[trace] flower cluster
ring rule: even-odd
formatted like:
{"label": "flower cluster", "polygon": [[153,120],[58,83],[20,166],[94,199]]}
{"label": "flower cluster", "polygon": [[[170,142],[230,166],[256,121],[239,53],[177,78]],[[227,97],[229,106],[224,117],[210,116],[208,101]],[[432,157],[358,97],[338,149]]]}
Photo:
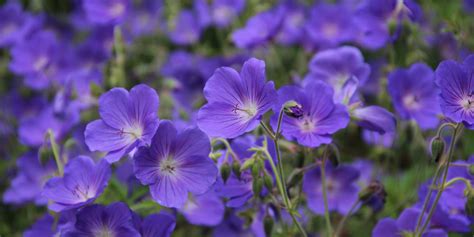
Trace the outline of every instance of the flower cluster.
{"label": "flower cluster", "polygon": [[474,3],[470,0],[459,1],[369,0],[306,1],[196,0],[185,1],[133,0],[20,1],[7,0],[0,7],[0,167],[2,202],[0,209],[0,236],[91,236],[95,237],[242,236],[375,236],[420,237],[469,236],[474,230],[474,144],[471,138],[474,121],[474,41],[468,35],[474,24]]}

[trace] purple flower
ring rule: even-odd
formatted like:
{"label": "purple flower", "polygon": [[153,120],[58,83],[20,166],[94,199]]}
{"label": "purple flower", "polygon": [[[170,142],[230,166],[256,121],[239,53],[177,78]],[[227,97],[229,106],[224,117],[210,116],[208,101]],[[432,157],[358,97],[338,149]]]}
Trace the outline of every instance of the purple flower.
{"label": "purple flower", "polygon": [[96,236],[137,237],[141,236],[135,228],[132,221],[132,212],[124,203],[118,202],[117,203],[113,203],[107,206],[97,205],[97,204],[85,207],[76,213],[76,221],[72,230],[66,232],[63,236],[65,237],[88,236]]}
{"label": "purple flower", "polygon": [[175,217],[165,212],[161,212],[158,214],[153,214],[148,216],[143,220],[141,224],[141,228],[140,232],[142,237],[167,237],[171,236],[171,235],[174,230],[176,223]]}
{"label": "purple flower", "polygon": [[287,45],[302,43],[304,34],[304,27],[306,16],[307,11],[305,11],[304,7],[300,5],[293,2],[287,2],[282,5],[284,17],[279,31],[275,38],[276,38],[276,41],[282,44]]}
{"label": "purple flower", "polygon": [[305,26],[309,39],[315,47],[320,48],[334,47],[342,43],[347,42],[353,39],[355,34],[355,28],[353,25],[352,12],[343,5],[338,5],[316,4],[311,10],[310,16]]}
{"label": "purple flower", "polygon": [[101,194],[106,187],[111,174],[111,170],[107,161],[101,160],[97,165],[90,157],[84,156],[78,156],[68,162],[65,168],[63,177],[53,177],[46,183],[43,191],[43,195],[52,201],[49,205],[49,209],[57,212],[65,210],[74,209],[83,206],[92,202]]}
{"label": "purple flower", "polygon": [[[397,220],[390,218],[385,218],[379,221],[375,227],[372,232],[372,237],[399,237],[404,236],[404,233],[414,232],[416,225],[417,221],[421,211],[416,208],[407,208],[402,212]],[[448,237],[447,233],[440,229],[429,229],[422,234],[422,237]]]}
{"label": "purple flower", "polygon": [[409,69],[397,69],[390,73],[388,77],[388,91],[392,99],[393,104],[397,112],[402,119],[414,119],[422,129],[426,129],[435,128],[439,122],[438,116],[441,112],[439,105],[437,102],[439,90],[436,87],[434,80],[434,72],[426,65],[422,63],[417,63],[412,65]]}
{"label": "purple flower", "polygon": [[[363,85],[369,77],[370,71],[370,67],[364,60],[362,53],[357,48],[350,46],[344,46],[334,49],[324,50],[314,55],[314,56],[309,64],[309,72],[304,80],[304,84],[317,80],[323,80],[332,86],[334,90],[334,100],[339,103],[343,102],[347,104],[351,98],[347,98],[346,87],[346,83],[350,80],[355,77],[359,84]],[[357,83],[354,89],[358,87]],[[353,92],[350,96],[352,97]]]}
{"label": "purple flower", "polygon": [[[11,51],[12,59],[9,66],[13,73],[23,76],[26,85],[34,89],[42,89],[46,88],[54,81],[58,82],[61,79],[57,77],[58,71],[62,70],[56,66],[61,53],[64,53],[64,51],[61,52],[60,45],[58,40],[52,32],[39,32],[25,40],[15,44]],[[41,48],[37,46],[41,44]]]}
{"label": "purple flower", "polygon": [[135,4],[130,11],[125,22],[125,28],[132,36],[137,37],[151,34],[155,32],[159,29],[159,22],[162,15],[163,10],[163,5],[164,5],[162,0],[142,0],[139,4]]}
{"label": "purple flower", "polygon": [[182,10],[174,19],[174,28],[169,29],[169,36],[171,40],[174,44],[181,45],[187,45],[195,43],[199,40],[203,27],[200,23],[198,16],[191,10]]}
{"label": "purple flower", "polygon": [[141,84],[134,87],[129,92],[122,88],[114,88],[100,97],[99,102],[99,112],[101,119],[93,121],[87,125],[85,132],[85,140],[87,145],[91,151],[99,151],[108,152],[105,158],[110,162],[118,161],[122,156],[128,153],[138,146],[144,144],[148,144],[156,130],[158,123],[157,112],[159,104],[159,99],[155,90],[145,85]]}
{"label": "purple flower", "polygon": [[392,113],[381,107],[377,106],[366,106],[368,107],[357,108],[351,111],[351,117],[355,119],[359,126],[369,130],[377,132],[380,134],[390,133],[394,133],[396,129],[396,120]]}
{"label": "purple flower", "polygon": [[208,102],[199,111],[197,120],[199,128],[205,132],[210,136],[215,137],[233,138],[247,132],[251,131],[257,127],[263,114],[271,108],[277,96],[275,91],[273,82],[265,82],[265,62],[252,58],[245,62],[239,75],[233,68],[227,67],[218,68],[207,82],[204,89],[204,95]]}
{"label": "purple flower", "polygon": [[357,33],[355,37],[355,41],[360,45],[368,49],[375,50],[379,49],[385,46],[389,42],[390,38],[388,26],[384,21],[372,15],[365,12],[359,12],[354,16],[353,21],[357,29]]}
{"label": "purple flower", "polygon": [[182,208],[179,209],[179,210],[191,224],[196,225],[211,226],[215,226],[221,223],[224,217],[225,207],[223,202],[217,194],[212,190],[204,194],[191,197]]}
{"label": "purple flower", "polygon": [[387,132],[383,134],[378,133],[380,132],[375,132],[370,130],[364,129],[362,132],[362,137],[364,141],[368,144],[386,148],[390,148],[393,144],[396,136],[396,133],[392,132]]}
{"label": "purple flower", "polygon": [[445,116],[455,122],[464,122],[470,125],[474,123],[474,55],[470,55],[462,64],[451,60],[446,60],[440,63],[435,72],[436,82],[440,90],[440,98],[439,98],[441,109]]}
{"label": "purple flower", "polygon": [[244,27],[236,30],[232,34],[232,40],[237,47],[240,48],[250,49],[255,47],[260,46],[266,43],[274,37],[277,33],[280,27],[283,17],[282,10],[279,8],[274,8],[269,10],[261,12],[249,19]]}
{"label": "purple flower", "polygon": [[47,199],[41,195],[43,187],[47,180],[56,170],[56,166],[52,160],[43,165],[39,162],[37,153],[29,152],[22,156],[17,160],[18,172],[15,178],[12,179],[10,187],[3,193],[3,202],[13,204],[23,204],[27,202],[33,202],[38,205],[47,205]]}
{"label": "purple flower", "polygon": [[120,24],[124,19],[127,13],[130,4],[130,0],[103,0],[99,1],[93,0],[83,0],[83,8],[86,14],[88,20],[93,23],[100,24]]}
{"label": "purple flower", "polygon": [[331,87],[325,83],[320,81],[309,82],[304,88],[293,86],[284,86],[278,92],[278,102],[273,109],[275,113],[271,120],[271,124],[275,129],[277,125],[277,117],[282,106],[288,101],[295,100],[302,108],[303,116],[297,118],[286,116],[283,117],[281,127],[283,136],[289,140],[296,140],[299,144],[310,147],[317,147],[323,144],[328,144],[332,142],[331,135],[341,129],[346,127],[350,119],[345,106],[333,103],[333,91]]}
{"label": "purple flower", "polygon": [[[336,211],[342,214],[347,214],[351,207],[358,199],[359,188],[356,183],[359,176],[359,172],[351,166],[343,165],[334,168],[330,165],[326,165],[326,178],[328,205],[328,211]],[[306,172],[303,179],[303,190],[307,196],[308,204],[309,209],[315,213],[320,215],[324,214],[324,206],[322,190],[321,171],[319,167]]]}
{"label": "purple flower", "polygon": [[3,19],[0,22],[0,48],[13,45],[18,42],[22,40],[28,30],[28,21],[30,20],[30,16],[22,11],[21,5],[16,2],[12,2],[6,4],[0,8],[0,19]]}
{"label": "purple flower", "polygon": [[203,132],[198,129],[188,129],[178,133],[172,122],[162,120],[152,140],[150,147],[140,147],[134,156],[134,169],[136,177],[145,185],[150,185],[150,191],[153,199],[161,205],[168,207],[182,207],[188,198],[188,192],[198,195],[207,192],[216,181],[217,173],[217,169],[215,165],[208,156],[210,152],[210,143],[208,138]]}
{"label": "purple flower", "polygon": [[219,27],[225,27],[229,25],[238,15],[244,8],[245,6],[245,0],[216,0],[212,2],[211,8],[212,20],[215,25]]}
{"label": "purple flower", "polygon": [[49,214],[46,214],[35,222],[30,228],[23,233],[23,237],[39,237],[37,236],[45,237],[49,237],[60,236],[63,232],[68,230],[70,228],[72,220],[74,220],[75,212],[61,212],[59,218],[59,219],[55,221],[55,218]]}

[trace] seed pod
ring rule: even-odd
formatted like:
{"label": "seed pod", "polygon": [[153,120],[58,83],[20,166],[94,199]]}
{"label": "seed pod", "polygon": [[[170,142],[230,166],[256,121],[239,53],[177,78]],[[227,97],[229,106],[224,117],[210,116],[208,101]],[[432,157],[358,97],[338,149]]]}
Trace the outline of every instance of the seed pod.
{"label": "seed pod", "polygon": [[431,155],[433,159],[436,163],[439,162],[440,159],[444,153],[445,147],[445,143],[443,139],[441,137],[437,136],[431,140]]}
{"label": "seed pod", "polygon": [[230,175],[231,169],[230,165],[226,162],[224,162],[221,167],[220,170],[221,176],[224,182],[225,184]]}
{"label": "seed pod", "polygon": [[255,158],[253,157],[251,158],[250,158],[246,160],[245,160],[240,169],[241,172],[246,170],[250,168],[254,165],[255,161]]}
{"label": "seed pod", "polygon": [[264,178],[264,184],[266,188],[270,191],[273,189],[273,180],[271,176],[267,173],[265,171]]}
{"label": "seed pod", "polygon": [[260,168],[261,170],[260,164],[259,162],[255,162],[253,166],[252,167],[251,172],[252,170],[252,176],[255,180],[256,179],[260,176]]}
{"label": "seed pod", "polygon": [[234,160],[232,164],[232,171],[240,180],[241,174],[241,169],[240,162],[236,160]]}
{"label": "seed pod", "polygon": [[268,215],[266,215],[263,222],[264,222],[264,229],[266,236],[271,236],[273,228],[274,222],[273,218]]}
{"label": "seed pod", "polygon": [[253,190],[254,196],[257,197],[259,196],[262,190],[263,186],[263,181],[260,177],[259,179],[254,179],[253,182],[252,186]]}

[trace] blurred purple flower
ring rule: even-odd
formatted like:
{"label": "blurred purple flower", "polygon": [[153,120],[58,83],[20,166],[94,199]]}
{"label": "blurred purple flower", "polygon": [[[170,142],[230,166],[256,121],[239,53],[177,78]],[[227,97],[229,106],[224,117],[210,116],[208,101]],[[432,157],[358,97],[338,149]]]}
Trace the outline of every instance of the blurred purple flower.
{"label": "blurred purple flower", "polygon": [[310,41],[314,46],[316,48],[325,48],[337,46],[343,43],[353,40],[356,30],[353,23],[353,14],[346,6],[342,5],[317,4],[311,8],[310,16],[306,23],[305,28]]}
{"label": "blurred purple flower", "polygon": [[232,40],[238,48],[251,49],[265,44],[273,38],[277,34],[283,19],[282,8],[273,8],[268,10],[258,13],[247,21],[245,27],[235,30],[232,34]]}
{"label": "blurred purple flower", "polygon": [[160,27],[159,22],[162,15],[163,9],[163,0],[142,0],[137,4],[133,4],[130,10],[124,23],[125,25],[126,32],[130,33],[134,37],[138,37],[155,33]]}
{"label": "blurred purple flower", "polygon": [[246,3],[245,0],[216,0],[212,1],[211,8],[211,15],[213,23],[220,28],[225,27],[231,24],[233,20],[238,17],[238,15],[244,8]]}
{"label": "blurred purple flower", "polygon": [[103,0],[99,1],[95,0],[83,0],[83,8],[86,14],[88,20],[93,23],[100,24],[118,24],[122,23],[126,16],[128,12],[130,5],[130,0]]}
{"label": "blurred purple flower", "polygon": [[370,145],[380,146],[381,147],[388,148],[392,147],[393,144],[396,136],[396,133],[392,132],[387,132],[383,134],[381,134],[378,132],[372,131],[367,129],[363,129],[362,133],[362,137],[365,142]]}
{"label": "blurred purple flower", "polygon": [[245,62],[239,75],[233,68],[227,67],[218,68],[207,82],[204,89],[204,95],[208,102],[199,111],[197,120],[199,128],[212,137],[233,138],[253,130],[259,125],[262,115],[271,108],[277,96],[272,81],[268,82],[265,81],[265,65],[264,61],[253,58]]}
{"label": "blurred purple flower", "polygon": [[196,225],[211,226],[215,226],[221,223],[223,219],[225,211],[225,207],[223,202],[219,196],[212,190],[200,195],[196,195],[190,198],[183,207],[179,209],[179,210],[191,224]]}
{"label": "blurred purple flower", "polygon": [[[341,165],[335,168],[328,164],[326,167],[326,180],[328,207],[328,211],[336,211],[341,214],[347,214],[351,207],[358,199],[358,193],[360,188],[357,186],[356,182],[359,176],[357,169],[347,165]],[[303,182],[303,191],[307,197],[309,209],[315,213],[320,215],[324,215],[324,206],[322,190],[321,171],[319,167],[310,170],[304,175]]]}
{"label": "blurred purple flower", "polygon": [[181,45],[187,45],[195,43],[199,40],[204,26],[201,25],[197,14],[191,10],[182,10],[173,20],[173,28],[168,29],[168,33],[171,40],[174,44]]}
{"label": "blurred purple flower", "polygon": [[99,100],[99,111],[101,119],[88,123],[85,132],[85,140],[87,145],[91,151],[101,151],[109,153],[104,157],[110,162],[115,162],[138,146],[144,144],[149,144],[158,124],[157,112],[159,104],[159,97],[154,89],[144,84],[140,84],[132,88],[129,92],[123,88],[114,88],[101,96]]}
{"label": "blurred purple flower", "polygon": [[[372,232],[372,237],[396,237],[403,236],[404,233],[414,232],[416,225],[417,221],[421,211],[416,208],[406,208],[400,215],[397,220],[390,218],[384,218],[380,220],[374,228]],[[425,237],[448,237],[447,233],[440,229],[429,229],[420,236]]]}
{"label": "blurred purple flower", "polygon": [[43,186],[51,175],[53,175],[56,170],[55,162],[51,160],[44,165],[40,164],[37,153],[33,152],[27,152],[17,160],[18,172],[15,178],[11,179],[11,185],[3,194],[3,203],[22,204],[29,202],[33,202],[37,205],[47,205],[47,199],[42,194]]}
{"label": "blurred purple flower", "polygon": [[27,13],[23,12],[21,5],[17,2],[12,1],[4,5],[0,9],[0,19],[2,19],[0,22],[0,48],[12,46],[18,42],[22,41],[29,28],[29,21],[31,17]]}
{"label": "blurred purple flower", "polygon": [[62,236],[66,237],[89,236],[116,236],[139,237],[140,235],[133,224],[132,219],[132,211],[124,203],[116,202],[107,206],[97,205],[97,204],[85,207],[78,211],[76,215],[76,221],[73,228],[62,235]]}
{"label": "blurred purple flower", "polygon": [[314,81],[306,84],[304,88],[293,86],[283,86],[278,92],[278,102],[273,109],[275,113],[271,120],[272,127],[276,129],[279,111],[286,102],[293,100],[302,106],[304,116],[297,118],[286,116],[283,117],[281,126],[282,134],[287,140],[296,140],[299,144],[310,147],[317,147],[323,144],[329,144],[332,140],[331,135],[341,129],[346,127],[350,118],[345,106],[333,103],[333,91],[331,87],[324,82],[320,81]]}
{"label": "blurred purple flower", "polygon": [[44,185],[43,195],[52,201],[49,205],[49,209],[58,212],[65,210],[74,209],[78,208],[93,202],[104,190],[111,175],[111,169],[107,161],[101,160],[97,165],[90,157],[84,156],[79,156],[69,161],[66,165],[63,177],[53,177]]}
{"label": "blurred purple flower", "polygon": [[140,147],[134,156],[134,171],[137,178],[145,185],[150,185],[150,191],[153,199],[161,205],[168,207],[182,207],[188,199],[188,192],[198,195],[207,192],[216,181],[217,169],[215,165],[209,157],[210,149],[210,143],[208,138],[203,132],[198,129],[191,129],[185,130],[179,133],[171,122],[162,120],[152,140],[150,147]]}
{"label": "blurred purple flower", "polygon": [[175,228],[176,224],[175,217],[165,212],[160,212],[160,213],[147,216],[141,223],[140,233],[142,237],[170,237]]}
{"label": "blurred purple flower", "polygon": [[396,129],[396,120],[393,114],[388,111],[384,108],[377,106],[368,106],[354,109],[351,113],[351,117],[358,123],[358,125],[366,129],[377,132],[380,134],[390,133],[394,133]]}
{"label": "blurred purple flower", "polygon": [[464,122],[470,125],[474,124],[474,54],[465,59],[463,63],[458,63],[451,60],[446,60],[440,63],[435,72],[436,83],[440,90],[440,95],[439,99],[442,111],[446,117],[457,123]]}
{"label": "blurred purple flower", "polygon": [[307,11],[305,11],[304,7],[294,2],[288,1],[281,5],[283,9],[283,15],[284,15],[280,30],[279,31],[275,38],[276,41],[284,45],[289,45],[302,43],[304,34],[304,26],[307,15]]}
{"label": "blurred purple flower", "polygon": [[395,109],[402,119],[414,119],[422,129],[429,129],[434,128],[439,124],[439,120],[437,116],[442,112],[437,102],[439,91],[436,86],[434,80],[434,72],[426,65],[422,63],[415,63],[408,69],[397,69],[391,72],[388,77],[388,91],[391,97]]}
{"label": "blurred purple flower", "polygon": [[334,100],[336,103],[340,103],[344,102],[346,104],[350,101],[355,91],[351,93],[347,93],[347,84],[349,80],[353,80],[354,76],[357,82],[351,89],[352,90],[357,88],[359,84],[362,85],[367,81],[370,73],[370,66],[365,62],[362,54],[359,49],[351,46],[343,46],[338,48],[326,50],[316,53],[309,64],[309,72],[305,77],[303,84],[306,84],[312,81],[321,80],[326,82],[334,88]]}

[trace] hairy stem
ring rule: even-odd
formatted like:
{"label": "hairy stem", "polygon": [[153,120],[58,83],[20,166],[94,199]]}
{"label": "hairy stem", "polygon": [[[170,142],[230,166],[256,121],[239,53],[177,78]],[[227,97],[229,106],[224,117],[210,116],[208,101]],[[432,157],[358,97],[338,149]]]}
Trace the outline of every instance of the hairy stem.
{"label": "hairy stem", "polygon": [[360,202],[359,199],[357,201],[353,203],[353,204],[348,212],[339,223],[336,229],[334,237],[338,237],[344,226],[347,221],[352,214],[354,210],[355,210],[359,203]]}

